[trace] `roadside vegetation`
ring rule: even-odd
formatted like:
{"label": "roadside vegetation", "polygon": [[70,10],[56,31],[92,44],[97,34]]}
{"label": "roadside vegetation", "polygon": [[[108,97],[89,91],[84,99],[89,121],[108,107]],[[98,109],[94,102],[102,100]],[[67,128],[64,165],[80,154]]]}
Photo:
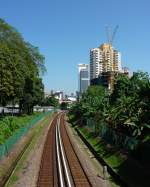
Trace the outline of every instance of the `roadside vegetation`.
{"label": "roadside vegetation", "polygon": [[112,92],[107,91],[104,87],[98,86],[90,86],[86,92],[82,96],[70,109],[68,114],[70,123],[75,127],[77,127],[84,136],[91,144],[100,156],[120,175],[130,184],[134,184],[130,186],[137,186],[143,184],[145,187],[149,182],[149,176],[146,172],[150,167],[150,96],[150,79],[148,74],[143,72],[135,72],[131,78],[123,74],[116,76],[115,81],[114,88]]}
{"label": "roadside vegetation", "polygon": [[[39,121],[37,126],[29,130],[31,131],[25,136],[24,135],[23,141],[22,141],[17,145],[14,148],[15,151],[14,151],[12,155],[11,153],[7,160],[4,160],[4,161],[0,168],[0,183],[3,187],[3,183],[7,178],[8,174],[12,173],[11,174],[11,175],[5,186],[13,186],[17,185],[13,183],[18,182],[18,180],[22,179],[22,175],[26,174],[25,173],[31,177],[32,178],[33,176],[28,173],[30,172],[24,172],[26,169],[29,170],[28,166],[32,159],[35,160],[35,159],[31,154],[35,156],[37,151],[38,153],[39,151],[39,146],[41,146],[41,141],[43,138],[43,132],[46,132],[52,117],[53,113],[50,113],[47,115]],[[32,181],[33,183],[33,180],[29,180]],[[35,116],[37,115],[36,113]],[[12,171],[13,168],[13,173]]]}
{"label": "roadside vegetation", "polygon": [[[35,151],[38,151],[38,149],[36,149],[38,144],[41,144],[41,141],[43,137],[43,133],[46,129],[49,124],[51,119],[51,115],[47,115],[45,119],[41,121],[37,127],[32,129],[32,136],[31,140],[26,141],[28,142],[29,141],[28,147],[25,150],[23,154],[15,166],[14,170],[7,183],[6,187],[10,187],[15,186],[19,179],[20,181],[22,177],[21,175],[23,175],[25,168],[28,170],[28,166],[27,168],[28,163],[32,158],[33,160],[35,159],[31,157],[31,154],[34,154],[35,156]],[[29,175],[31,174],[27,174],[30,176],[31,179],[33,177]],[[31,181],[33,182],[33,178]],[[27,171],[26,174],[28,173]],[[22,170],[22,174],[21,172]],[[34,182],[36,182],[35,180]]]}
{"label": "roadside vegetation", "polygon": [[10,116],[5,117],[0,120],[0,145],[2,144],[11,136],[19,129],[24,126],[29,125],[30,122],[38,116],[39,116],[39,113],[35,113],[31,115],[26,116],[28,115],[26,115],[17,117],[13,116],[14,117]]}
{"label": "roadside vegetation", "polygon": [[59,105],[59,100],[57,99],[53,96],[49,96],[45,98],[44,99],[42,103],[42,106],[54,106],[52,107],[57,108]]}
{"label": "roadside vegetation", "polygon": [[100,86],[90,86],[87,91],[87,92],[83,94],[79,102],[72,106],[69,112],[70,120],[73,124],[81,126],[87,125],[87,121],[90,119],[94,121],[93,125],[95,125],[95,134],[99,133],[101,129],[101,126],[105,126],[112,130],[120,135],[123,134],[129,137],[132,137],[138,140],[147,141],[150,137],[150,79],[148,73],[138,72],[133,74],[131,78],[123,74],[117,76],[115,82],[114,89],[112,93],[110,93]]}
{"label": "roadside vegetation", "polygon": [[15,106],[15,104],[19,105],[19,110],[20,114],[33,114],[33,107],[36,105],[40,105],[43,100],[44,96],[44,86],[42,82],[41,75],[45,72],[44,59],[43,55],[39,52],[38,48],[29,43],[25,41],[20,33],[16,29],[5,22],[4,20],[0,19],[0,106],[4,106],[8,105]]}

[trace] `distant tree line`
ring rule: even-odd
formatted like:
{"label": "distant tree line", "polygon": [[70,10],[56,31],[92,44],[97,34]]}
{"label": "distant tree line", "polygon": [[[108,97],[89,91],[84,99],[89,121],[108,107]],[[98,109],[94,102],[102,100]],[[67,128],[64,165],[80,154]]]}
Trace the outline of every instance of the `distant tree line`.
{"label": "distant tree line", "polygon": [[53,96],[48,96],[45,98],[44,99],[42,103],[42,106],[51,106],[55,107],[55,108],[59,106],[59,100],[57,99]]}
{"label": "distant tree line", "polygon": [[43,100],[44,96],[44,86],[42,82],[41,75],[45,72],[44,59],[43,55],[41,55],[37,47],[35,47],[31,44],[25,41],[19,32],[14,28],[5,22],[4,20],[0,19],[0,105],[5,106],[8,104],[14,105],[19,104],[20,113],[24,113],[31,114],[33,111],[33,106],[38,104],[39,106]]}
{"label": "distant tree line", "polygon": [[68,105],[69,104],[65,102],[59,103],[59,100],[57,98],[56,99],[54,95],[50,95],[52,96],[48,96],[45,98],[44,99],[42,103],[42,106],[53,106],[55,108],[60,108],[62,110],[67,110]]}

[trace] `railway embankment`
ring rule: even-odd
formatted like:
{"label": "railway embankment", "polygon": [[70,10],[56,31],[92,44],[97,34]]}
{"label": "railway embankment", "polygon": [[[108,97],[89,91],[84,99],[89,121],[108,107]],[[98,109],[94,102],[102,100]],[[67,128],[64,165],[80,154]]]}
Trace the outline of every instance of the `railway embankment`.
{"label": "railway embankment", "polygon": [[140,187],[145,187],[149,186],[150,182],[150,174],[148,169],[144,167],[131,157],[125,152],[116,148],[105,142],[101,138],[97,138],[93,136],[93,134],[86,129],[84,128],[75,128],[76,131],[78,135],[87,146],[93,154],[98,161],[98,162],[104,166],[107,166],[108,171],[110,174],[110,179],[115,181],[119,186]]}
{"label": "railway embankment", "polygon": [[0,186],[21,186],[25,185],[28,186],[32,186],[31,184],[35,183],[37,175],[36,169],[37,171],[38,167],[38,158],[40,161],[40,152],[42,152],[42,141],[44,141],[44,135],[45,137],[50,123],[51,118],[51,114],[48,114],[42,117],[34,126],[30,128],[28,132],[23,136],[20,139],[13,147],[7,156],[4,157],[0,162]]}

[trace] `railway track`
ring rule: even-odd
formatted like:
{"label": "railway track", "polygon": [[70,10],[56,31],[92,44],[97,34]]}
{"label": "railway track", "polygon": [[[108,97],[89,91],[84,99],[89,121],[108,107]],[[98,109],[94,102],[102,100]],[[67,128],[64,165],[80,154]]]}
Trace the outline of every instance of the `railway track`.
{"label": "railway track", "polygon": [[43,153],[41,161],[40,169],[37,183],[37,187],[92,187],[92,186],[82,166],[72,145],[66,130],[65,123],[64,114],[62,113],[60,114],[59,114],[54,118],[48,133],[46,141],[44,146]]}

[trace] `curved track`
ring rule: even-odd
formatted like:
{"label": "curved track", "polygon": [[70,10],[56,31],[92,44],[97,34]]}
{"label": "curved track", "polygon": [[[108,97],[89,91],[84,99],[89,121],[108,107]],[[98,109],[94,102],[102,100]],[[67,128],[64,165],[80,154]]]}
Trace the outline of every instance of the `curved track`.
{"label": "curved track", "polygon": [[72,145],[66,130],[65,123],[64,114],[62,113],[54,117],[50,128],[47,137],[44,147],[43,153],[41,161],[40,169],[37,183],[37,187],[92,187],[92,186],[82,166]]}

